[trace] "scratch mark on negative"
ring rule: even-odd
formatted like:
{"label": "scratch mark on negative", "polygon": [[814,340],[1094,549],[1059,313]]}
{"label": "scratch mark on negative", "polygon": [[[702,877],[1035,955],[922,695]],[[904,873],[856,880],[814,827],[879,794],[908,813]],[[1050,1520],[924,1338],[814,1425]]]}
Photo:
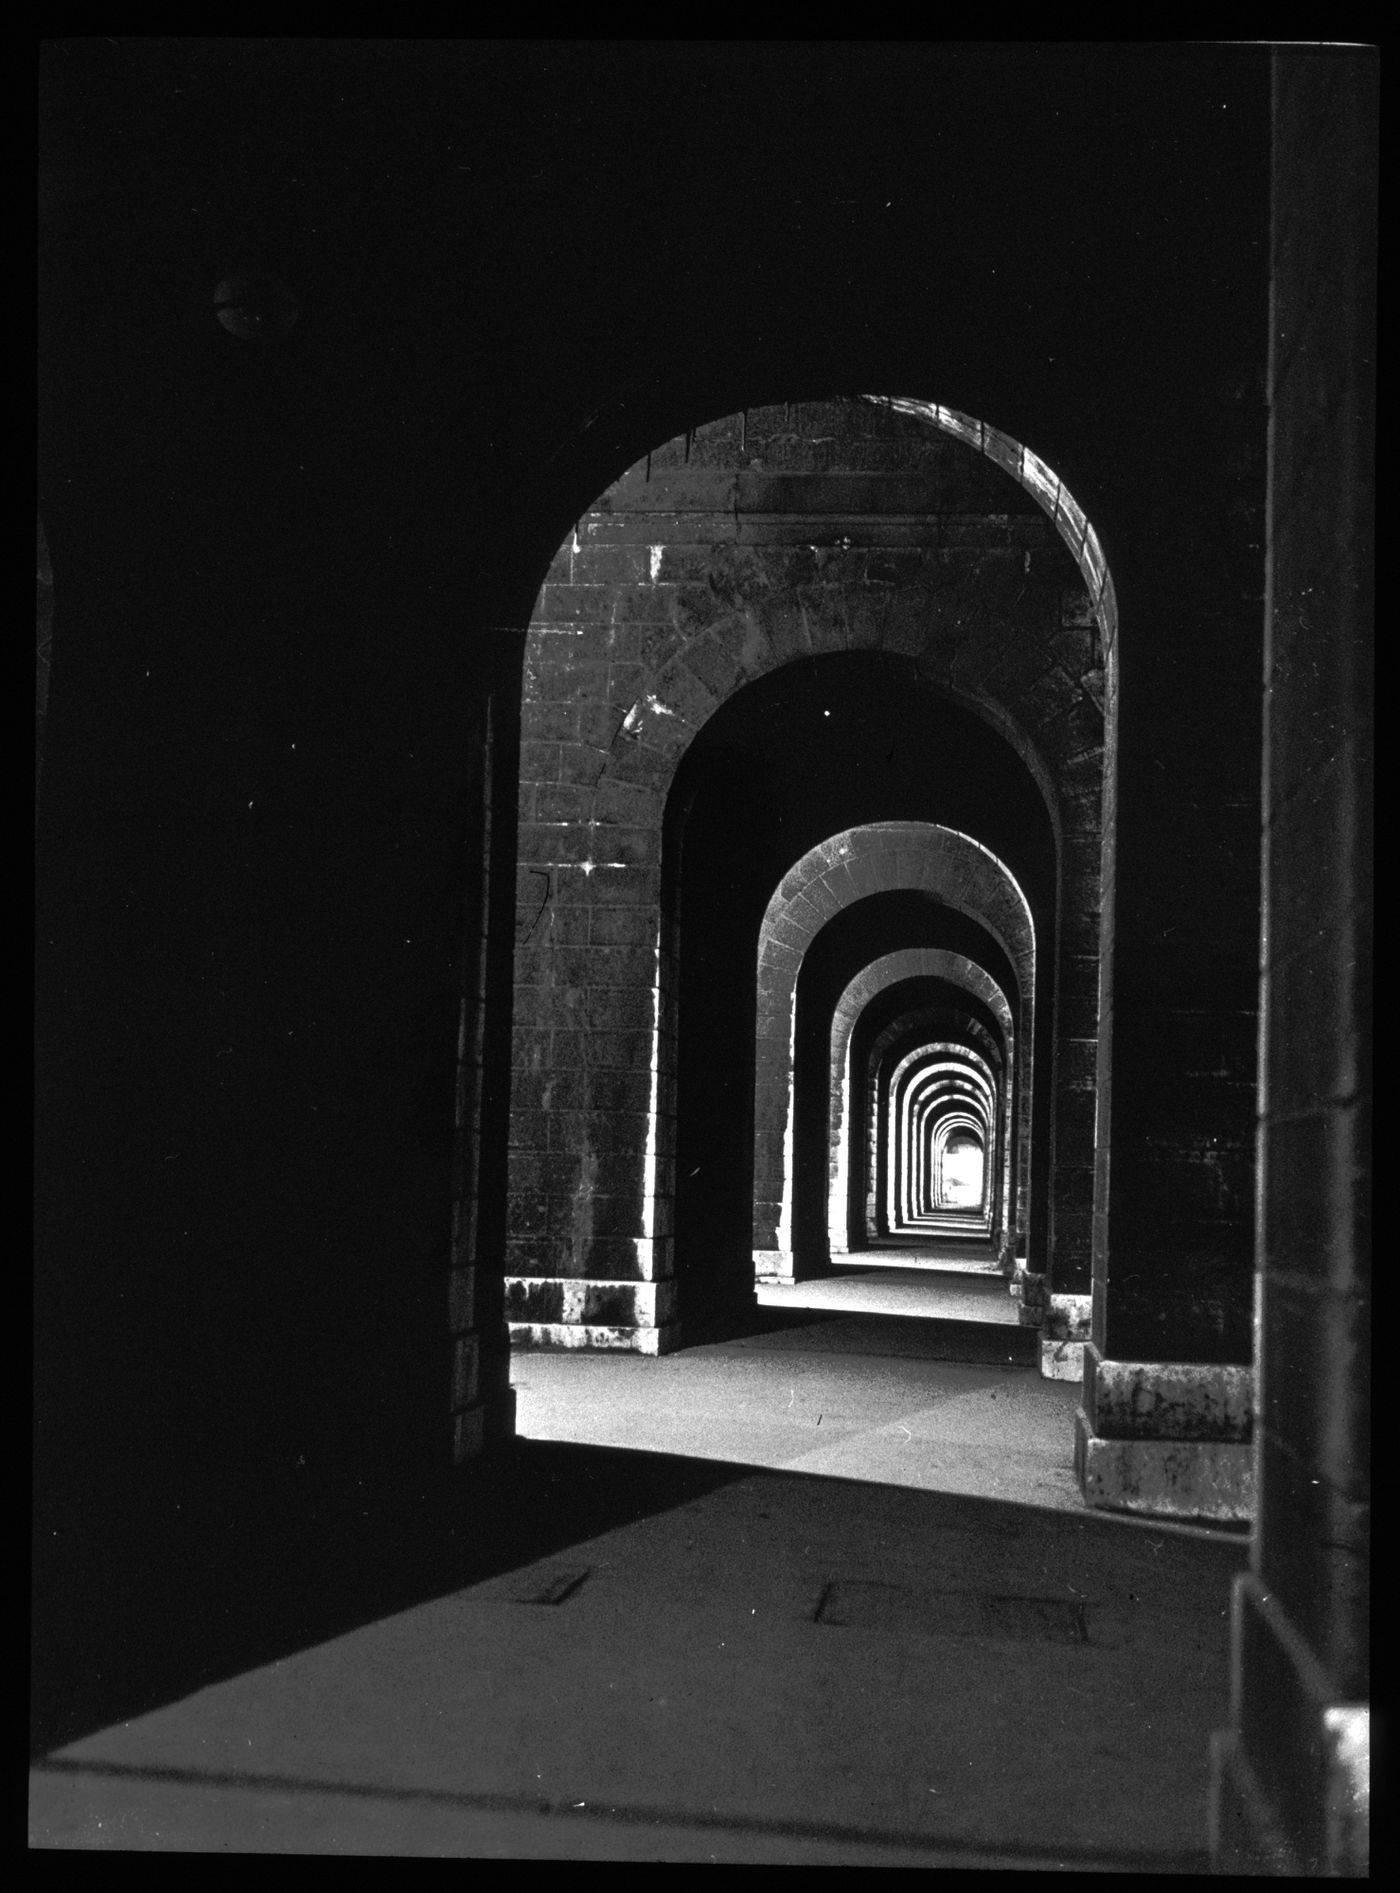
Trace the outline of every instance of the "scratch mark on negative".
{"label": "scratch mark on negative", "polygon": [[549,903],[552,892],[552,875],[548,870],[534,869],[527,869],[531,876],[543,880],[544,886],[539,907],[521,940],[522,945],[531,939]]}

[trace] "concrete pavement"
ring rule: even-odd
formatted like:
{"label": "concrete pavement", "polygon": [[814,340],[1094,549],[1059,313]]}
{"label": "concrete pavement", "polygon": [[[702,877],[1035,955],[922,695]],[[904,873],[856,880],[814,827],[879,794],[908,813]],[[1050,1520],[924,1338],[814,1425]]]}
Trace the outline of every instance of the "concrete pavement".
{"label": "concrete pavement", "polygon": [[[1224,1723],[1229,1579],[1245,1557],[1241,1541],[1086,1514],[1066,1485],[1073,1391],[1024,1369],[931,1360],[914,1343],[935,1324],[777,1317],[794,1323],[664,1358],[529,1355],[516,1362],[524,1440],[461,1512],[459,1577],[449,1559],[418,1599],[63,1744],[32,1775],[31,1846],[53,1848],[1190,1872],[1204,1870],[1208,1734]],[[549,1428],[619,1443],[546,1441]],[[659,1450],[685,1436],[704,1460]]]}
{"label": "concrete pavement", "polygon": [[[625,1354],[523,1353],[516,1362],[517,1424],[527,1438],[700,1456],[732,1463],[987,1497],[1078,1512],[1084,1509],[1073,1475],[1074,1416],[1080,1395],[1077,1384],[1044,1380],[1001,1348],[1001,1361],[972,1364],[937,1357],[943,1337],[938,1324],[811,1314],[796,1324],[654,1358]],[[1003,1331],[990,1323],[991,1346]]]}

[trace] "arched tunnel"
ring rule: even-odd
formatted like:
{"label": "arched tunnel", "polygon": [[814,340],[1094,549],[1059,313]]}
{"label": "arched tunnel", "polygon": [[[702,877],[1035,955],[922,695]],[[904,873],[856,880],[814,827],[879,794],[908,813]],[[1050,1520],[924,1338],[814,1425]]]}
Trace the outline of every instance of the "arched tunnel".
{"label": "arched tunnel", "polygon": [[1178,1872],[1365,1873],[1369,1767],[1369,1443],[1376,59],[1358,45],[58,37],[42,42],[36,989],[36,1233],[31,1846]]}

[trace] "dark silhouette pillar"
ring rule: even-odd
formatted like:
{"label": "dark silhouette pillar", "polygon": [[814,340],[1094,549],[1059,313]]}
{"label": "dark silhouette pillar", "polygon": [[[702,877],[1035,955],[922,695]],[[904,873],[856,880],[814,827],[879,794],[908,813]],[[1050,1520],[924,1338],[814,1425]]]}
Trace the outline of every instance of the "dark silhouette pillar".
{"label": "dark silhouette pillar", "polygon": [[[1117,738],[1106,781],[1102,991],[1096,1155],[1093,1307],[1075,1462],[1089,1503],[1170,1515],[1246,1519],[1252,1507],[1251,1340],[1258,932],[1265,403],[1261,370],[1266,332],[1267,278],[1262,246],[1242,244],[1228,298],[1237,320],[1207,373],[1190,350],[1162,365],[1151,400],[1122,422],[1114,505],[1103,539],[1118,598],[1116,669],[1110,657],[1108,729]],[[1231,182],[1235,212],[1266,223],[1268,174],[1263,156]]]}
{"label": "dark silhouette pillar", "polygon": [[1275,58],[1269,561],[1266,667],[1265,881],[1260,1129],[1258,1520],[1250,1572],[1236,1582],[1231,1726],[1215,1740],[1212,1846],[1220,1871],[1360,1876],[1368,1871],[1369,1725],[1368,1659],[1370,1237],[1368,1215],[1371,1109],[1373,492],[1376,257],[1376,62],[1368,53],[1277,54]]}

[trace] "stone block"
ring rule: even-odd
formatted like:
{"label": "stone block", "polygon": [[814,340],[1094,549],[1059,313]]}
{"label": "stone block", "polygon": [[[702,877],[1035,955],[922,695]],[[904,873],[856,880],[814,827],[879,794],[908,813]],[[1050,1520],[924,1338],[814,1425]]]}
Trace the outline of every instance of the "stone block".
{"label": "stone block", "polygon": [[595,1194],[590,1200],[592,1226],[595,1238],[639,1238],[647,1234],[644,1200],[639,1192],[607,1196]]}
{"label": "stone block", "polygon": [[[591,1235],[585,1242],[583,1252],[583,1271],[590,1280],[649,1281],[668,1271],[657,1266],[656,1238],[645,1236],[618,1237]],[[642,1177],[634,1178],[637,1194],[640,1199]]]}
{"label": "stone block", "polygon": [[566,823],[537,823],[520,825],[517,840],[518,857],[522,865],[539,868],[563,863],[579,863],[590,857],[592,839],[587,828]]}
{"label": "stone block", "polygon": [[672,659],[656,680],[656,693],[659,701],[672,716],[698,730],[718,707],[718,700],[682,658]]}
{"label": "stone block", "polygon": [[1048,1296],[1044,1326],[1048,1338],[1083,1343],[1090,1338],[1092,1303],[1092,1295],[1063,1293]]}
{"label": "stone block", "polygon": [[1040,1373],[1042,1378],[1079,1382],[1083,1379],[1085,1342],[1052,1338],[1042,1333],[1040,1344]]}
{"label": "stone block", "polygon": [[552,1068],[536,1072],[515,1072],[512,1076],[511,1099],[512,1111],[541,1113],[584,1109],[588,1099],[583,1073]]}
{"label": "stone block", "polygon": [[760,1281],[783,1282],[793,1283],[796,1278],[795,1258],[793,1251],[768,1248],[754,1248],[753,1259],[756,1279]]}
{"label": "stone block", "polygon": [[477,1401],[479,1392],[479,1341],[475,1335],[460,1335],[453,1345],[452,1404],[455,1411],[470,1407]]}
{"label": "stone block", "polygon": [[888,588],[848,585],[843,588],[844,611],[847,627],[847,647],[852,650],[879,650],[883,648],[892,595]]}
{"label": "stone block", "polygon": [[559,767],[560,746],[556,741],[522,740],[520,751],[520,779],[524,784],[557,780]]}
{"label": "stone block", "polygon": [[486,1408],[484,1404],[479,1404],[467,1410],[455,1413],[453,1417],[453,1464],[462,1464],[478,1458],[484,1449],[486,1428]]}
{"label": "stone block", "polygon": [[475,1267],[454,1267],[449,1273],[449,1328],[452,1333],[459,1334],[471,1329],[475,1320]]}
{"label": "stone block", "polygon": [[522,740],[533,746],[550,743],[565,744],[576,742],[578,736],[578,715],[576,706],[567,702],[545,703],[528,696],[522,707]]}
{"label": "stone block", "polygon": [[652,1053],[652,1033],[648,1030],[604,1030],[580,1036],[582,1047],[581,1056],[592,1070],[649,1070]]}
{"label": "stone block", "polygon": [[675,758],[664,749],[641,739],[636,726],[630,732],[625,721],[613,745],[607,761],[607,774],[620,781],[632,783],[651,789],[662,796],[668,788],[675,768]]}
{"label": "stone block", "polygon": [[658,916],[641,907],[595,907],[588,911],[588,942],[593,947],[646,947],[653,955],[658,927]]}
{"label": "stone block", "polygon": [[608,619],[615,594],[613,585],[598,583],[578,583],[562,584],[546,583],[538,598],[532,623],[565,625]]}
{"label": "stone block", "polygon": [[552,1148],[567,1150],[586,1148],[596,1152],[645,1152],[651,1121],[645,1111],[619,1111],[595,1106],[591,1111],[576,1113],[555,1113],[552,1117]]}
{"label": "stone block", "polygon": [[545,1111],[529,1111],[511,1110],[509,1125],[509,1148],[513,1151],[541,1152],[549,1149],[552,1114]]}
{"label": "stone block", "polygon": [[1043,1326],[1048,1300],[1048,1281],[1043,1273],[1029,1271],[1023,1268],[1014,1268],[1008,1285],[1011,1298],[1019,1304],[1018,1313],[1020,1326]]}
{"label": "stone block", "polygon": [[[759,600],[755,607],[758,634],[770,656],[770,662],[784,662],[813,655],[803,613],[795,599],[787,594]],[[751,675],[758,674],[755,665],[745,657],[744,669]]]}
{"label": "stone block", "polygon": [[1106,1358],[1095,1347],[1086,1363],[1086,1405],[1099,1438],[1129,1440],[1247,1442],[1253,1436],[1253,1369],[1234,1365],[1190,1363],[1145,1363]]}
{"label": "stone block", "polygon": [[[600,760],[618,733],[622,718],[622,709],[609,699],[591,701],[585,700],[577,706],[577,731],[579,743],[597,752]],[[596,779],[598,768],[594,769],[591,779]]]}
{"label": "stone block", "polygon": [[1245,1523],[1253,1519],[1256,1503],[1254,1451],[1251,1445],[1214,1440],[1106,1439],[1098,1435],[1082,1407],[1076,1413],[1075,1470],[1082,1494],[1090,1506],[1157,1517]]}
{"label": "stone block", "polygon": [[549,1234],[549,1196],[531,1191],[524,1193],[513,1193],[507,1196],[507,1232],[512,1237],[543,1236]]}
{"label": "stone block", "polygon": [[647,580],[651,569],[650,549],[639,546],[608,546],[584,543],[571,558],[570,575],[574,584],[611,586],[636,584]]}
{"label": "stone block", "polygon": [[849,648],[849,630],[843,595],[822,587],[803,588],[799,598],[808,641],[815,655],[842,652]]}
{"label": "stone block", "polygon": [[597,781],[605,760],[605,749],[590,743],[569,740],[560,742],[555,749],[557,778],[563,782],[591,784]]}
{"label": "stone block", "polygon": [[507,1275],[504,1286],[505,1313],[508,1320],[550,1321],[562,1319],[563,1302],[565,1282],[559,1277],[529,1278]]}
{"label": "stone block", "polygon": [[745,640],[741,632],[727,637],[713,631],[686,643],[683,654],[686,667],[718,704],[732,692],[743,671],[743,652]]}
{"label": "stone block", "polygon": [[672,1322],[662,1326],[599,1326],[568,1323],[519,1323],[511,1321],[508,1326],[512,1347],[520,1349],[537,1348],[588,1351],[627,1351],[654,1356],[672,1351],[680,1345],[681,1333],[679,1323]]}
{"label": "stone block", "polygon": [[551,906],[545,921],[546,938],[551,947],[578,948],[588,944],[588,915],[586,911],[566,907],[560,908]]}
{"label": "stone block", "polygon": [[652,993],[646,988],[637,989],[620,986],[593,989],[587,993],[584,1006],[584,1021],[590,1030],[612,1031],[649,1029],[653,1024],[654,1007]]}

